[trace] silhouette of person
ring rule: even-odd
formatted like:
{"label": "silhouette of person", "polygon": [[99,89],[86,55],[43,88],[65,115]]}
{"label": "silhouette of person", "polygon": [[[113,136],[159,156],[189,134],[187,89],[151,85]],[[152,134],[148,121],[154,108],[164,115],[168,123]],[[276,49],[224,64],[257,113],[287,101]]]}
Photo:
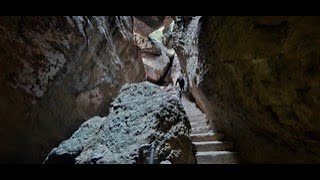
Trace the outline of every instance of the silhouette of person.
{"label": "silhouette of person", "polygon": [[181,90],[182,92],[184,90],[184,86],[185,82],[184,83],[184,78],[180,76],[177,80],[177,81],[176,85],[178,82]]}
{"label": "silhouette of person", "polygon": [[184,87],[185,83],[184,78],[181,76],[180,75],[176,82],[176,86],[178,82],[179,83],[180,91],[179,96],[180,94],[180,99],[182,95],[183,90],[184,92]]}

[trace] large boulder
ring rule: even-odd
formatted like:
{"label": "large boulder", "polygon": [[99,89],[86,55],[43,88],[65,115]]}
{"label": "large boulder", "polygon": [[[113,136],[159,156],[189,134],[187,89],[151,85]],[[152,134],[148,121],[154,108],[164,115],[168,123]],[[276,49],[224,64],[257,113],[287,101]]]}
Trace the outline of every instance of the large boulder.
{"label": "large boulder", "polygon": [[[138,24],[142,23],[137,20],[134,21],[135,25],[134,36],[135,34],[135,42],[137,46],[141,49],[142,56],[142,60],[144,64],[146,75],[147,80],[154,83],[159,84],[166,84],[173,83],[171,76],[171,66],[173,62],[175,52],[172,48],[172,34],[174,22],[170,16],[167,16],[161,23],[157,21],[159,28],[152,31],[146,34],[142,32],[144,27]],[[147,17],[153,19],[156,17]],[[140,19],[143,19],[141,15]]]}
{"label": "large boulder", "polygon": [[162,28],[159,29],[149,34],[148,38],[152,44],[152,48],[148,48],[142,49],[142,59],[145,69],[148,82],[149,81],[155,83],[159,83],[165,79],[165,77],[168,73],[168,72],[172,63],[172,61],[170,61],[170,57],[173,58],[173,53],[166,48],[163,44],[163,37]]}
{"label": "large boulder", "polygon": [[134,37],[135,43],[139,48],[141,52],[142,53],[146,53],[154,55],[159,56],[162,54],[161,50],[162,50],[160,46],[155,43],[151,41],[149,37],[146,37],[136,32],[134,32]]}
{"label": "large boulder", "polygon": [[124,85],[116,98],[111,104],[110,113],[107,117],[94,117],[83,123],[77,131],[68,139],[64,141],[57,147],[52,150],[46,158],[45,163],[69,163],[90,164],[94,163],[101,164],[127,164],[146,163],[149,156],[149,149],[152,142],[156,142],[156,151],[155,155],[156,163],[162,163],[166,164],[171,163],[195,163],[193,152],[193,148],[189,134],[190,129],[190,125],[180,100],[178,96],[178,92],[175,88],[161,87],[148,82],[141,83],[129,84]]}
{"label": "large boulder", "polygon": [[142,61],[143,61],[146,73],[147,79],[148,80],[155,83],[159,82],[166,74],[166,73],[170,67],[170,60],[168,56],[162,51],[161,52],[161,56],[148,53],[142,53]]}
{"label": "large boulder", "polygon": [[138,48],[134,45],[132,17],[119,16],[115,17],[110,16],[106,17],[19,17],[0,17],[0,116],[0,142],[0,162],[5,163],[39,163],[44,159],[48,151],[59,142],[69,136],[83,121],[95,115],[106,115],[109,111],[104,107],[108,107],[113,98],[124,83],[129,82],[138,82],[144,80],[145,75],[140,53]]}
{"label": "large boulder", "polygon": [[153,48],[153,44],[152,43],[149,39],[149,38],[138,33],[134,31],[134,37],[135,43],[141,50],[145,49],[149,49]]}

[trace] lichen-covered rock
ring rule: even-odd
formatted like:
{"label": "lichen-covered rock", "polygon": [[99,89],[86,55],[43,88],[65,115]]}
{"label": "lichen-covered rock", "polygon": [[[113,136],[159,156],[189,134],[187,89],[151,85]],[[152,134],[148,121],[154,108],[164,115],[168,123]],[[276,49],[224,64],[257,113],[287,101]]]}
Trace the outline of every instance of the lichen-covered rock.
{"label": "lichen-covered rock", "polygon": [[134,37],[135,43],[141,50],[145,49],[149,49],[153,48],[152,42],[150,41],[148,37],[142,35],[136,32],[134,32]]}
{"label": "lichen-covered rock", "polygon": [[191,34],[186,33],[191,25],[187,25],[195,18],[177,17],[174,37],[176,44],[175,49],[184,69],[188,71],[188,77],[192,85],[191,91],[198,104],[206,113],[210,120],[214,122],[217,128],[225,133],[227,139],[231,137],[236,143],[236,148],[240,154],[242,162],[261,163],[320,163],[320,100],[320,70],[320,44],[319,37],[320,21],[319,17],[202,17],[197,27],[200,31],[198,42],[198,56],[194,56],[186,50],[193,44],[185,39]]}
{"label": "lichen-covered rock", "polygon": [[0,118],[1,125],[0,130],[0,162],[31,163],[37,163],[44,159],[49,149],[68,136],[85,120],[95,115],[104,115],[108,113],[107,107],[123,84],[127,82],[138,82],[144,80],[145,75],[139,49],[134,45],[132,17],[120,16],[114,17],[110,16],[106,17],[101,16],[85,17],[5,17],[1,16],[0,21]]}
{"label": "lichen-covered rock", "polygon": [[146,163],[149,153],[150,144],[154,141],[156,142],[156,152],[155,158],[158,163],[162,162],[169,163],[194,163],[193,148],[189,134],[190,126],[189,122],[175,88],[165,87],[161,87],[148,82],[127,84],[122,87],[117,97],[111,104],[110,113],[107,117],[94,117],[83,123],[80,127],[69,139],[64,141],[56,148],[51,151],[44,163],[81,163],[113,164],[118,163],[125,164]]}
{"label": "lichen-covered rock", "polygon": [[160,27],[159,29],[157,29],[148,35],[148,36],[152,42],[156,42],[163,43],[164,41],[164,36],[163,32],[164,26]]}

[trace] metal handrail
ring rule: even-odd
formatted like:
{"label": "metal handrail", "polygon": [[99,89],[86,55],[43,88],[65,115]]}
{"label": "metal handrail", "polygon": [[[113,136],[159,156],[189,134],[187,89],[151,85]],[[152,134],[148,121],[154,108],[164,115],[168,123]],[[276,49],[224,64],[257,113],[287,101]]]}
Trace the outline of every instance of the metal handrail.
{"label": "metal handrail", "polygon": [[152,142],[150,149],[149,161],[148,164],[154,164],[155,148],[156,150],[155,142]]}

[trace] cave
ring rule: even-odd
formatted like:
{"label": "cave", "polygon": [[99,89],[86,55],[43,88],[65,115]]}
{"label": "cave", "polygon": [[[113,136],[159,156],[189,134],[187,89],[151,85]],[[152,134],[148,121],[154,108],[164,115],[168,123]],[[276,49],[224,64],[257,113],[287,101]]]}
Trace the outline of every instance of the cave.
{"label": "cave", "polygon": [[[298,164],[320,163],[320,18],[311,16],[223,16],[49,16],[45,17],[31,16],[0,16],[0,138],[0,163],[65,164]],[[177,83],[179,77],[185,81],[184,90]]]}

